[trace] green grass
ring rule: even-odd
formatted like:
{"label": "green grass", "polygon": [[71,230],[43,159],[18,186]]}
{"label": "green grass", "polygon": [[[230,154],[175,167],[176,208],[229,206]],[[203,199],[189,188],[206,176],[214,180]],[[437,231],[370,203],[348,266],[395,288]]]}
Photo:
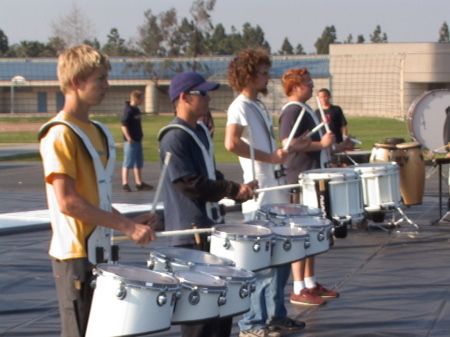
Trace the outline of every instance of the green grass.
{"label": "green grass", "polygon": [[[404,138],[406,142],[411,141],[406,122],[385,118],[363,117],[347,117],[349,133],[362,142],[359,146],[362,150],[371,150],[374,143],[383,143],[386,138]],[[156,137],[159,130],[173,119],[173,115],[144,115],[142,119],[142,124],[144,132],[144,138],[143,142],[145,161],[158,161],[158,143]],[[215,117],[216,130],[214,137],[215,153],[217,162],[237,162],[237,156],[225,150],[223,143],[225,131],[226,117]],[[121,162],[123,155],[123,150],[121,144],[123,143],[120,126],[120,117],[116,116],[107,117],[101,116],[94,116],[91,118],[101,122],[107,125],[111,131],[116,141],[119,145],[117,150],[118,156],[117,160]],[[37,142],[35,131],[5,132],[0,132],[0,143],[30,143]],[[48,120],[48,118],[40,117],[0,117],[0,124],[7,123],[37,123],[41,124]],[[39,155],[20,155],[22,156],[8,157],[2,160],[40,160]]]}

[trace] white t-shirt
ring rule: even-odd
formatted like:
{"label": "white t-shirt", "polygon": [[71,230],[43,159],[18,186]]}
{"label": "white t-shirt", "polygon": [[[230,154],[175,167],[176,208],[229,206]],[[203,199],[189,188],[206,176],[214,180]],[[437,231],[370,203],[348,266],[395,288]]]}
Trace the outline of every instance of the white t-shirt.
{"label": "white t-shirt", "polygon": [[[249,135],[248,128],[251,128],[252,142],[253,148],[269,153],[273,152],[277,149],[273,127],[272,119],[270,114],[261,102],[257,103],[253,101],[241,94],[232,102],[228,110],[228,114],[227,125],[236,124],[245,127],[241,137],[244,142],[249,143]],[[288,190],[278,190],[274,191],[264,192],[259,194],[257,200],[250,200],[242,204],[243,213],[255,212],[261,205],[280,203],[289,203],[289,197]],[[272,187],[285,184],[284,179],[276,179],[275,176],[276,165],[259,161],[255,161],[255,177],[259,183],[259,188],[263,188]],[[251,159],[239,157],[240,164],[243,171],[243,177],[245,184],[253,179],[253,172]]]}

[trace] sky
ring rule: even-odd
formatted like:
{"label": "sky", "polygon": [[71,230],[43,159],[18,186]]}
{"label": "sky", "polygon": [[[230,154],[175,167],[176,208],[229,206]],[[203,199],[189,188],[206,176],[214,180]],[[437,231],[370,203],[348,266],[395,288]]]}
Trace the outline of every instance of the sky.
{"label": "sky", "polygon": [[[355,41],[358,35],[363,35],[366,42],[370,42],[370,37],[377,25],[381,25],[381,31],[387,34],[388,42],[437,42],[440,29],[445,20],[450,26],[450,0],[272,0],[217,0],[215,8],[211,15],[212,22],[215,26],[220,23],[225,27],[226,33],[230,34],[233,26],[240,32],[244,23],[250,23],[253,27],[260,26],[264,32],[273,52],[277,52],[281,47],[283,41],[286,36],[294,48],[300,43],[306,53],[316,53],[314,44],[327,26],[335,26],[338,41],[345,41],[350,33]],[[189,10],[194,0],[0,0],[0,28],[8,38],[9,44],[18,43],[23,40],[45,42],[52,36],[52,22],[58,22],[70,13],[74,3],[80,8],[84,16],[92,23],[95,30],[95,36],[102,44],[106,42],[111,28],[117,28],[120,36],[126,40],[138,38],[138,27],[144,24],[144,12],[150,8],[155,15],[175,7],[179,18],[191,18]]]}

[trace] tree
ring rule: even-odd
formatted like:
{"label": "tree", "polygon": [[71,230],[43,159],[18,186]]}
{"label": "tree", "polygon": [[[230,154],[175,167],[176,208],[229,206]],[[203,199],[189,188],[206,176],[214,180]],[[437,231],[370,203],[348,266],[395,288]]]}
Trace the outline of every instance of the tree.
{"label": "tree", "polygon": [[138,28],[139,33],[140,37],[138,44],[146,56],[164,56],[165,50],[162,44],[164,40],[163,33],[160,28],[158,22],[158,17],[154,15],[151,10],[147,10],[144,14],[146,21],[143,25]]}
{"label": "tree", "polygon": [[386,43],[388,42],[387,35],[386,33],[383,33],[382,34],[380,25],[377,25],[375,30],[374,30],[373,34],[370,35],[370,39],[372,43]]}
{"label": "tree", "polygon": [[298,55],[306,55],[306,51],[305,53],[303,46],[300,44],[299,43],[296,47],[295,54]]}
{"label": "tree", "polygon": [[67,47],[71,47],[82,43],[86,40],[91,40],[94,38],[95,32],[94,26],[90,20],[85,16],[80,8],[73,2],[71,11],[68,15],[64,17],[60,17],[58,21],[51,24],[54,37],[57,37],[63,41]]}
{"label": "tree", "polygon": [[327,26],[324,30],[321,36],[316,42],[314,46],[316,47],[317,54],[329,54],[329,45],[335,42],[337,38],[336,34],[336,30],[334,26]]}
{"label": "tree", "polygon": [[9,48],[8,42],[8,38],[7,37],[4,33],[3,30],[0,29],[0,56],[6,54]]}
{"label": "tree", "polygon": [[22,41],[18,44],[11,45],[9,49],[8,55],[12,57],[21,57],[25,58],[32,57],[53,57],[57,56],[57,51],[52,49],[50,45],[46,44],[36,41]]}
{"label": "tree", "polygon": [[50,37],[49,40],[48,44],[51,49],[55,50],[57,54],[66,49],[66,46],[65,41],[58,37]]}
{"label": "tree", "polygon": [[242,41],[244,46],[249,47],[263,47],[267,49],[270,53],[270,47],[269,43],[265,40],[264,33],[260,26],[258,25],[254,28],[249,24],[251,23],[245,23],[243,26]]}
{"label": "tree", "polygon": [[187,55],[196,56],[206,53],[206,43],[205,38],[213,29],[213,27],[210,14],[209,13],[213,11],[215,4],[215,0],[209,0],[205,1],[201,0],[196,0],[193,4],[190,9],[190,13],[193,19],[193,28],[194,28],[189,47],[187,50]]}
{"label": "tree", "polygon": [[278,51],[279,56],[280,55],[293,55],[294,53],[293,47],[290,43],[287,37],[286,37],[283,42],[281,49],[281,50]]}
{"label": "tree", "polygon": [[365,41],[364,36],[362,35],[358,35],[357,40],[356,44],[357,43],[364,43]]}
{"label": "tree", "polygon": [[352,44],[353,42],[353,38],[352,34],[349,34],[347,38],[343,43],[348,44]]}
{"label": "tree", "polygon": [[440,29],[439,34],[439,38],[438,42],[441,43],[448,43],[450,42],[449,33],[449,29],[447,24],[444,20],[444,22]]}
{"label": "tree", "polygon": [[108,39],[107,43],[103,46],[102,51],[106,54],[110,56],[137,56],[139,53],[131,48],[128,47],[126,41],[122,38],[121,38],[117,28],[112,28],[109,35],[107,35]]}

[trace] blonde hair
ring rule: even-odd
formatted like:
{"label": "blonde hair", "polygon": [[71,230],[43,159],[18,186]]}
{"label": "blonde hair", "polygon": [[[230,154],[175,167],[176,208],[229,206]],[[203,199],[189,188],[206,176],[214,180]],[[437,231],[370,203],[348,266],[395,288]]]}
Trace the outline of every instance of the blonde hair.
{"label": "blonde hair", "polygon": [[65,93],[71,89],[71,80],[75,78],[80,80],[84,80],[92,74],[96,69],[103,68],[107,70],[111,70],[111,66],[107,56],[88,45],[85,44],[73,47],[64,51],[60,54],[58,59],[57,74],[62,92]]}
{"label": "blonde hair", "polygon": [[130,95],[130,100],[135,101],[141,99],[142,99],[143,95],[143,92],[139,90],[133,90]]}
{"label": "blonde hair", "polygon": [[283,89],[286,96],[290,96],[292,92],[294,86],[304,84],[305,82],[304,75],[309,74],[307,68],[297,68],[286,71],[285,73],[284,73],[281,80],[283,85]]}

